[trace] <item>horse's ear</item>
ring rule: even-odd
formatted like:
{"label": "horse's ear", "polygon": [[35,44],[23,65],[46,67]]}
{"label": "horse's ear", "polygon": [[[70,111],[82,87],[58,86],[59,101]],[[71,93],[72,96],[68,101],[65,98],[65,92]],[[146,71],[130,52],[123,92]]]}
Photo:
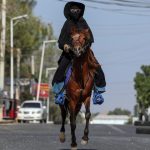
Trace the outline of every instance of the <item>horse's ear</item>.
{"label": "horse's ear", "polygon": [[84,32],[88,40],[90,37],[90,33],[88,28],[84,30]]}
{"label": "horse's ear", "polygon": [[85,33],[89,33],[89,29],[87,29],[89,28],[85,29]]}

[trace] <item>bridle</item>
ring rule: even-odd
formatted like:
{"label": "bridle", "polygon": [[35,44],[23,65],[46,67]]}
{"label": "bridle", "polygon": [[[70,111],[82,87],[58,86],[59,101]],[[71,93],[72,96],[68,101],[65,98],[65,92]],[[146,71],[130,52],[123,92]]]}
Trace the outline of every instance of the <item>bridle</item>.
{"label": "bridle", "polygon": [[79,48],[73,48],[75,47],[71,44],[70,50],[74,53],[76,57],[79,57],[86,52],[87,48],[90,47],[90,44],[88,40],[86,40],[86,41],[83,47],[82,47],[78,49]]}

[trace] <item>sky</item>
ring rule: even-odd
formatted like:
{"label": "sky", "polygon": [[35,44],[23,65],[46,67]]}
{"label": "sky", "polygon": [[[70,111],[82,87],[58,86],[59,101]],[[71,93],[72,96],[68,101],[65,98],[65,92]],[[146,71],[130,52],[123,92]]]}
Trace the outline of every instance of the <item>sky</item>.
{"label": "sky", "polygon": [[[91,112],[101,112],[105,113],[118,107],[130,110],[133,114],[133,108],[136,103],[136,92],[134,89],[134,77],[136,76],[136,72],[139,72],[141,65],[150,65],[150,14],[150,10],[147,6],[150,8],[150,0],[143,0],[142,2],[139,0],[129,0],[133,2],[128,4],[132,4],[130,5],[122,6],[119,4],[126,4],[124,3],[118,3],[118,5],[111,3],[113,0],[75,0],[75,1],[84,3],[86,7],[85,10],[84,17],[89,25],[93,33],[95,42],[93,43],[92,48],[97,59],[101,65],[106,77],[107,86],[106,87],[106,92],[103,94],[105,101],[102,105],[91,105]],[[34,10],[34,14],[42,19],[45,23],[51,23],[56,37],[59,37],[60,32],[65,20],[63,13],[64,6],[67,1],[55,0],[37,0],[37,4]],[[138,2],[136,7],[131,7],[134,2]]]}

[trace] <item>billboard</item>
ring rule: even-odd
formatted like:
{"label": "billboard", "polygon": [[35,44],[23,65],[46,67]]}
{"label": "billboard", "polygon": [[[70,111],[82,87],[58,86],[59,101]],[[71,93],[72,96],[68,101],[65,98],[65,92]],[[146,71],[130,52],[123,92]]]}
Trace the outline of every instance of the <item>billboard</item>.
{"label": "billboard", "polygon": [[[49,84],[47,83],[41,83],[40,86],[39,98],[48,98],[49,96],[49,92],[50,88],[49,90]],[[37,90],[38,84],[33,84],[32,87],[32,95],[35,96],[37,95]]]}

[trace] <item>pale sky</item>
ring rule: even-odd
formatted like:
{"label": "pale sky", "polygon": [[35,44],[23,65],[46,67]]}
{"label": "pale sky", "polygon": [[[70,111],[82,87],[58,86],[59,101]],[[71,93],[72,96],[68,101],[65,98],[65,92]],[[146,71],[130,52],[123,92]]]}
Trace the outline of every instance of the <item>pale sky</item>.
{"label": "pale sky", "polygon": [[[141,7],[150,6],[150,0],[143,0],[142,2],[139,0],[131,0],[137,2],[137,7],[128,7],[112,4],[105,4],[102,2],[113,2],[113,0],[96,0],[103,3],[95,3],[91,1],[85,0],[74,0],[76,1],[84,3],[86,6],[84,17],[89,25],[93,33],[95,41],[92,47],[95,55],[102,67],[106,77],[107,86],[106,87],[106,92],[107,93],[103,94],[105,101],[101,106],[96,106],[92,105],[92,112],[105,112],[113,109],[117,107],[120,107],[124,109],[127,109],[133,112],[133,108],[136,103],[136,99],[135,95],[136,93],[134,89],[134,82],[133,80],[136,74],[140,69],[141,65],[150,65],[150,18],[150,8],[139,8]],[[54,30],[54,36],[58,37],[65,20],[63,13],[64,6],[68,0],[64,2],[57,0],[37,0],[37,6],[35,7],[34,14],[40,17],[44,22],[51,23]]]}

